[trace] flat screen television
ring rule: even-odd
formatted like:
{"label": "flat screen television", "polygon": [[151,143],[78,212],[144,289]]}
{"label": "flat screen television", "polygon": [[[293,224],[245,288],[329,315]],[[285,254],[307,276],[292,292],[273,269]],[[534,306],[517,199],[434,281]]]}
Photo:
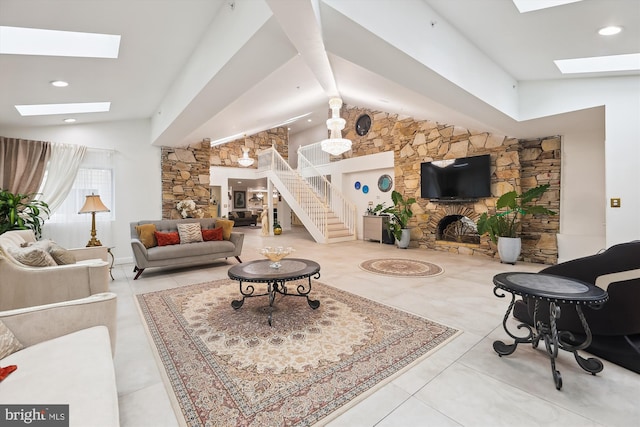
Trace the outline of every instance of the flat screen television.
{"label": "flat screen television", "polygon": [[474,199],[491,196],[491,165],[490,154],[478,156],[421,163],[421,197],[430,199],[449,200]]}

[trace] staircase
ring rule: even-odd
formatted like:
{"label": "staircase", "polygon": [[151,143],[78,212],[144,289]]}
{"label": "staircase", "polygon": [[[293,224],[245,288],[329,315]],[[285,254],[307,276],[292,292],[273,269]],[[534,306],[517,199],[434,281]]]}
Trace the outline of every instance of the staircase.
{"label": "staircase", "polygon": [[344,198],[341,192],[336,188],[303,156],[298,157],[298,170],[293,170],[274,148],[270,148],[261,152],[258,156],[258,170],[270,180],[315,240],[319,243],[331,243],[356,240],[356,210],[354,205]]}

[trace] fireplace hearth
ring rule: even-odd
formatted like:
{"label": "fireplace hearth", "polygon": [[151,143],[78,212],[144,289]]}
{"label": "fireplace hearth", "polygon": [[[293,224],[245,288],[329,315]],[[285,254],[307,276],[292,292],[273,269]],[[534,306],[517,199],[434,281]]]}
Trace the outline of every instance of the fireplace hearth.
{"label": "fireplace hearth", "polygon": [[441,219],[437,225],[436,240],[472,244],[480,244],[480,239],[475,222],[463,215],[455,214],[453,215],[448,215]]}

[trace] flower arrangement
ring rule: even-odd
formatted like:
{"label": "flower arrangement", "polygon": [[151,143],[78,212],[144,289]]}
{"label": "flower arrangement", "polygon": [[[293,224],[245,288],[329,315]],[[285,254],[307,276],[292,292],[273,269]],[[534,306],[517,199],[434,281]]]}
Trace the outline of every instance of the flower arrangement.
{"label": "flower arrangement", "polygon": [[185,199],[185,200],[178,202],[176,206],[177,209],[180,213],[183,218],[201,218],[205,215],[201,208],[197,208],[195,202],[190,199]]}

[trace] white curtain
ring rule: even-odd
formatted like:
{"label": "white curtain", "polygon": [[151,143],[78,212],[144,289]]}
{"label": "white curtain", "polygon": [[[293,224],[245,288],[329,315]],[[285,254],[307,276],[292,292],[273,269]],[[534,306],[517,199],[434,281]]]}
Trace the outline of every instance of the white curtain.
{"label": "white curtain", "polygon": [[103,246],[111,246],[114,240],[112,226],[115,220],[114,165],[114,151],[107,150],[88,148],[75,175],[70,191],[64,201],[44,224],[42,235],[44,239],[52,239],[62,246],[67,248],[84,247],[90,238],[91,222],[92,214],[79,214],[87,195],[94,194],[99,195],[102,201],[111,211],[96,213],[96,220],[97,238],[101,241]]}
{"label": "white curtain", "polygon": [[36,198],[47,203],[52,214],[64,202],[72,187],[86,150],[85,146],[54,143],[51,146],[51,154],[43,183]]}

